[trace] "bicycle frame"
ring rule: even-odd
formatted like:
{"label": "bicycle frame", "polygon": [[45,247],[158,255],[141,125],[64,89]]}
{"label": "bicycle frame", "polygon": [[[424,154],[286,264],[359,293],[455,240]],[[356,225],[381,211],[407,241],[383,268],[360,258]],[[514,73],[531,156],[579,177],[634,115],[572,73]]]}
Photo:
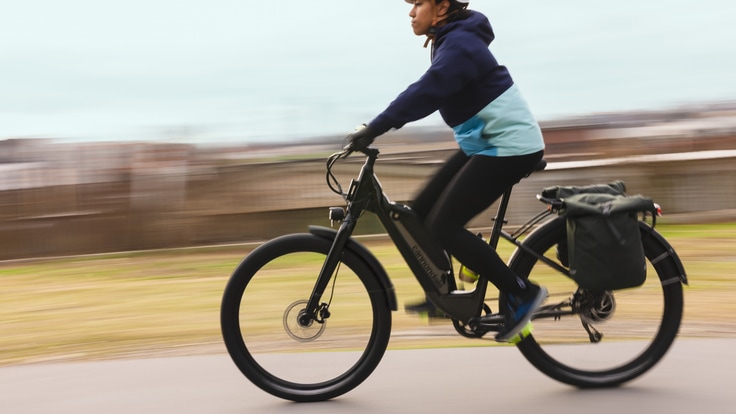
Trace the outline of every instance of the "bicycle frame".
{"label": "bicycle frame", "polygon": [[[376,215],[431,301],[440,309],[456,320],[468,323],[475,318],[479,317],[483,307],[489,280],[482,277],[473,291],[458,291],[455,282],[451,259],[428,235],[423,223],[411,208],[402,204],[391,202],[383,192],[382,187],[374,172],[374,165],[379,153],[378,149],[368,148],[362,151],[366,156],[366,160],[360,171],[358,178],[351,181],[349,190],[345,196],[347,203],[347,209],[322,268],[306,308],[304,323],[320,319],[316,316],[324,305],[320,305],[321,298],[336,270],[340,255],[350,238],[361,215],[368,210]],[[489,242],[495,249],[500,238],[508,240],[519,248],[524,248],[518,238],[551,213],[547,211],[540,213],[514,233],[510,234],[502,230],[511,192],[511,187],[502,195],[494,222]],[[566,274],[566,269],[543,257],[539,258]]]}
{"label": "bicycle frame", "polygon": [[[373,372],[387,348],[391,336],[392,310],[398,310],[395,292],[389,277],[375,255],[351,237],[359,220],[366,211],[376,214],[431,301],[449,316],[457,333],[468,338],[483,338],[487,333],[505,329],[508,297],[500,294],[495,314],[485,302],[489,279],[483,274],[473,290],[456,290],[451,257],[432,241],[417,214],[405,205],[390,202],[373,170],[379,151],[372,149],[359,150],[367,157],[356,179],[351,180],[349,191],[344,192],[332,171],[335,162],[354,152],[349,148],[328,158],[327,185],[347,201],[347,211],[338,207],[330,208],[330,220],[340,222],[339,230],[310,226],[309,234],[291,234],[276,238],[255,249],[237,267],[224,290],[220,316],[222,334],[229,354],[242,373],[257,386],[278,397],[299,401],[320,401],[336,397],[356,387]],[[539,198],[550,206],[510,234],[503,229],[512,188],[502,194],[488,243],[495,249],[502,238],[517,247],[509,262],[509,268],[523,278],[532,277],[553,282],[556,288],[546,299],[561,298],[559,302],[537,308],[531,318],[539,321],[536,331],[514,344],[534,367],[552,378],[580,388],[596,388],[620,385],[646,372],[662,358],[675,339],[682,319],[683,307],[682,283],[688,283],[681,262],[668,242],[642,219],[638,223],[645,255],[660,284],[662,298],[657,300],[654,280],[640,292],[629,290],[618,304],[624,309],[618,322],[606,325],[606,338],[626,340],[627,345],[581,347],[585,329],[590,343],[600,343],[605,334],[595,329],[616,315],[617,302],[613,291],[589,291],[558,276],[549,279],[550,268],[569,278],[569,272],[554,254],[567,241],[565,216],[544,220],[560,210],[543,198]],[[313,262],[295,263],[295,259],[323,257],[307,279],[297,282],[312,290],[305,304],[303,287],[293,293],[294,274],[286,268],[293,263],[300,272]],[[289,371],[272,364],[273,358],[287,349],[305,353],[300,356],[290,352]],[[559,352],[564,343],[575,344],[568,352]],[[315,360],[316,352],[349,349],[357,352],[321,352]],[[538,171],[545,166],[541,163],[533,170]],[[340,271],[343,264],[350,271]],[[327,329],[328,323],[338,329]]]}

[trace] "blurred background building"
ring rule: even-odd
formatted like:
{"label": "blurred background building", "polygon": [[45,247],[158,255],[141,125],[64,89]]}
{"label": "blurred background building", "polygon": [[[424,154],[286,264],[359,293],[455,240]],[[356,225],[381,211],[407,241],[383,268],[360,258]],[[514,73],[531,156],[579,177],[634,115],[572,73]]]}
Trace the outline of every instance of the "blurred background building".
{"label": "blurred background building", "polygon": [[[325,158],[340,148],[343,137],[333,136],[300,141],[243,145],[206,145],[135,142],[60,143],[41,138],[0,140],[0,260],[10,259],[259,241],[287,233],[306,230],[307,225],[329,225],[326,206],[342,206],[345,202],[325,185]],[[690,223],[736,219],[736,103],[723,103],[663,111],[603,114],[543,123],[549,168],[523,181],[516,190],[509,219],[513,225],[543,208],[533,196],[548,185],[580,185],[624,179],[630,192],[651,196],[665,208],[666,220]],[[382,152],[376,172],[392,201],[407,202],[435,169],[456,147],[449,130],[410,127],[383,137],[378,143]],[[362,157],[356,156],[336,168],[345,187],[361,166]],[[376,221],[366,220],[358,232],[375,233],[383,231]],[[484,213],[471,226],[489,227],[490,213]]]}

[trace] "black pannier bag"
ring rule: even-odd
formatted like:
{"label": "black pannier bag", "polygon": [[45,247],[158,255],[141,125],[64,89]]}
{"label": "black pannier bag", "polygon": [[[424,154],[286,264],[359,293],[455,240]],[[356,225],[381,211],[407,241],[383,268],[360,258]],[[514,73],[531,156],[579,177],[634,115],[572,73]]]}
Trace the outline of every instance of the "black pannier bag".
{"label": "black pannier bag", "polygon": [[558,255],[563,265],[569,267],[570,275],[580,287],[593,291],[615,290],[640,286],[646,279],[646,263],[639,226],[639,213],[650,212],[654,218],[656,214],[656,207],[651,199],[639,195],[627,196],[623,181],[616,181],[612,183],[577,187],[548,187],[542,193],[542,200],[557,200],[557,212],[566,218],[567,240],[558,246]]}

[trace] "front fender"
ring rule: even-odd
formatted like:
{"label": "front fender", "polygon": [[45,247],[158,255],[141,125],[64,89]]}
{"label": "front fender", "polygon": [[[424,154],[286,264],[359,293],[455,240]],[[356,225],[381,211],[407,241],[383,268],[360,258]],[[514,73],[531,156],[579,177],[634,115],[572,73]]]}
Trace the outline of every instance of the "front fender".
{"label": "front fender", "polygon": [[[395,290],[385,270],[376,257],[364,246],[351,237],[346,244],[346,248],[364,261],[366,265],[370,268],[382,287],[389,305],[390,309],[394,311],[398,310],[398,303],[396,297]],[[309,232],[314,235],[330,240],[334,240],[338,231],[326,227],[318,226],[309,226]]]}

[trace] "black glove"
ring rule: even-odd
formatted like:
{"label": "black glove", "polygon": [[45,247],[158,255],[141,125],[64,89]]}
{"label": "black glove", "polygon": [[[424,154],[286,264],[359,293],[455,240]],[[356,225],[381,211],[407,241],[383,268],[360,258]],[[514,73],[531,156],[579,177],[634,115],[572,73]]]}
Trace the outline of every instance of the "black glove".
{"label": "black glove", "polygon": [[362,150],[366,148],[372,144],[377,135],[373,131],[368,125],[364,124],[358,126],[354,131],[347,135],[346,139],[348,142],[347,148],[358,151]]}

